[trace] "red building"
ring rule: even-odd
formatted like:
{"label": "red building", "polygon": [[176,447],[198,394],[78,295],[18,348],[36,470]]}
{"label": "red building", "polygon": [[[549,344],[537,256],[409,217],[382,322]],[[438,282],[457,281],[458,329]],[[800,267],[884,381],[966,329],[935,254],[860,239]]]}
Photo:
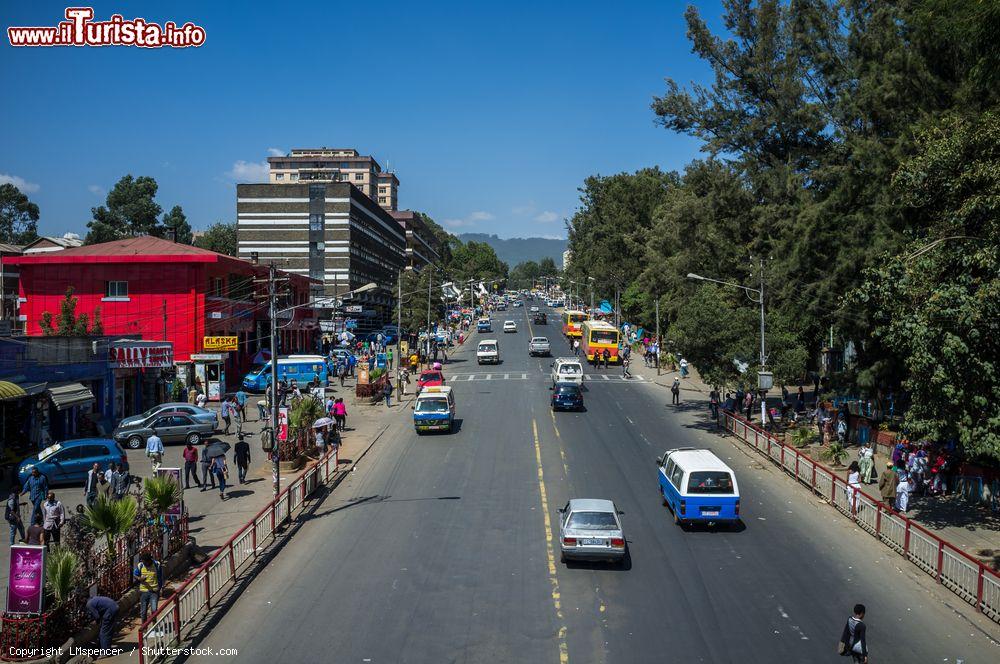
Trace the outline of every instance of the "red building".
{"label": "red building", "polygon": [[[268,312],[266,267],[215,252],[154,237],[144,236],[47,253],[7,258],[4,263],[19,265],[19,317],[28,336],[43,335],[42,316],[48,311],[55,325],[68,287],[77,299],[76,314],[86,313],[92,322],[99,314],[105,335],[133,335],[144,340],[171,340],[178,377],[190,384],[198,377],[210,394],[234,391],[260,350],[268,348]],[[315,309],[304,307],[295,310],[291,319],[282,320],[279,353],[316,352],[319,330]],[[280,308],[308,303],[310,278],[282,271],[279,286],[286,293],[279,302]],[[222,351],[212,347],[219,337],[237,337],[237,351]]]}

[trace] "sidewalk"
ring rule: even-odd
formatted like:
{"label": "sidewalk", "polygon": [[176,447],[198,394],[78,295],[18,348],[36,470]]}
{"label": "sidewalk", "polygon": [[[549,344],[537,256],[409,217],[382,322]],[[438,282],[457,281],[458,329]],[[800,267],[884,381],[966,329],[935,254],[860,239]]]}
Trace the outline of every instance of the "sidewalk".
{"label": "sidewalk", "polygon": [[[906,515],[930,531],[994,570],[1000,570],[1000,514],[994,513],[987,508],[968,504],[957,493],[939,497],[911,497],[910,508]],[[702,381],[696,370],[689,366],[689,377],[681,379],[681,404],[676,407],[684,410],[701,409],[706,426],[711,426],[707,401],[711,387]],[[656,368],[644,366],[641,356],[634,353],[630,370],[633,375],[640,375],[649,382],[669,388],[680,371],[661,369],[658,377]],[[848,468],[833,468],[830,463],[819,458],[820,445],[815,445],[800,451],[826,466],[846,482]],[[875,468],[878,473],[884,471],[888,460],[882,455],[875,455]],[[856,459],[859,448],[854,444],[848,447],[850,455],[846,462]],[[866,491],[878,495],[877,484],[866,485]],[[669,392],[665,390],[665,406],[671,409]],[[753,421],[758,423],[759,416]]]}

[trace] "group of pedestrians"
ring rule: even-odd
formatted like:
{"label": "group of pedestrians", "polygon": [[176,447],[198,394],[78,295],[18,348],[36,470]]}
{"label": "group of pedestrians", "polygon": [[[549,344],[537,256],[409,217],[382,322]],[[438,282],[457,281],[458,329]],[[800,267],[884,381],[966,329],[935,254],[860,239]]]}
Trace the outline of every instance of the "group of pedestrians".
{"label": "group of pedestrians", "polygon": [[[29,527],[25,529],[21,507],[21,486],[15,485],[11,490],[5,508],[5,519],[8,523],[10,534],[9,544],[14,546],[16,535],[21,543],[36,545],[44,545],[47,549],[52,544],[60,544],[61,530],[67,518],[65,507],[56,497],[55,493],[48,489],[44,476],[34,474],[28,479],[27,487],[33,508],[31,514]],[[41,482],[33,481],[40,478]]]}

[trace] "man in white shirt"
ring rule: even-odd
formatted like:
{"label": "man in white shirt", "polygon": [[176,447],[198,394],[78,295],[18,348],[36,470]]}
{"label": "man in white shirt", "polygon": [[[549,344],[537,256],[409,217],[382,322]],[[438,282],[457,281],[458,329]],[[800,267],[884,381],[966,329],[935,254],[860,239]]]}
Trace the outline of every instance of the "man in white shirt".
{"label": "man in white shirt", "polygon": [[162,462],[162,456],[164,452],[164,447],[161,439],[154,433],[147,439],[146,448],[146,456],[150,459],[154,475],[156,474]]}

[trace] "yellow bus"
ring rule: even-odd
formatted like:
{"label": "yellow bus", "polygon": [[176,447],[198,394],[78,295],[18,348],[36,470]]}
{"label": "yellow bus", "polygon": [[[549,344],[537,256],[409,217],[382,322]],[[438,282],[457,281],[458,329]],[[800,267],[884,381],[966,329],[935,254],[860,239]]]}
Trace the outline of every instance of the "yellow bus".
{"label": "yellow bus", "polygon": [[585,312],[577,310],[566,310],[562,315],[562,330],[564,335],[571,338],[574,337],[580,338],[581,334],[581,324],[590,318]]}
{"label": "yellow bus", "polygon": [[614,326],[604,321],[588,320],[581,324],[581,349],[586,356],[588,361],[595,362],[595,355],[607,349],[610,353],[609,362],[616,364],[619,360],[619,345],[621,334]]}

